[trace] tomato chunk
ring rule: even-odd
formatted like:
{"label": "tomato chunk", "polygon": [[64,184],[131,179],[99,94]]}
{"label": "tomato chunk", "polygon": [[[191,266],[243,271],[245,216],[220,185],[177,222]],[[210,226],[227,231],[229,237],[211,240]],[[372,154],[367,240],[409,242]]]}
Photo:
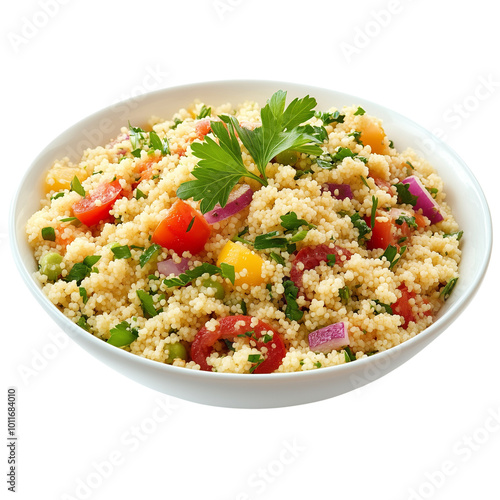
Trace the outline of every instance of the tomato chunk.
{"label": "tomato chunk", "polygon": [[189,251],[193,256],[202,251],[209,238],[211,230],[210,226],[199,212],[183,201],[179,199],[173,205],[163,220],[159,223],[152,236],[152,242],[160,245],[165,248],[173,250],[180,255],[185,251]]}
{"label": "tomato chunk", "polygon": [[[321,262],[328,262],[328,255],[335,255],[335,263],[342,266],[344,261],[350,259],[352,254],[348,250],[336,245],[332,248],[326,244],[322,244],[315,247],[304,247],[298,252],[291,268],[290,277],[296,286],[300,288],[302,285],[302,280],[304,271],[313,269],[321,264]],[[300,270],[299,263],[303,263],[303,268]],[[342,260],[342,256],[346,256],[346,260]]]}
{"label": "tomato chunk", "polygon": [[196,131],[200,140],[203,140],[206,134],[207,135],[211,130],[211,128],[210,119],[204,119],[196,123],[195,128]]}
{"label": "tomato chunk", "polygon": [[[281,365],[282,361],[286,354],[286,349],[283,341],[279,333],[263,321],[258,320],[256,326],[252,326],[252,316],[238,315],[220,318],[218,327],[214,331],[208,330],[205,326],[197,333],[191,347],[191,358],[205,371],[211,371],[212,367],[207,363],[207,359],[210,355],[217,340],[232,339],[241,335],[243,337],[248,332],[253,332],[250,339],[256,341],[256,348],[260,350],[263,346],[267,348],[267,352],[263,354],[264,360],[255,369],[253,373],[272,373]],[[269,331],[273,331],[273,335],[272,339],[266,342],[264,337]]]}
{"label": "tomato chunk", "polygon": [[87,195],[72,206],[75,217],[83,223],[89,226],[95,225],[108,217],[111,209],[115,202],[120,196],[123,190],[118,180],[111,182],[106,182],[98,186],[91,195]]}
{"label": "tomato chunk", "polygon": [[409,292],[406,286],[403,284],[397,288],[401,291],[402,295],[396,302],[391,305],[392,310],[394,314],[402,316],[404,321],[402,326],[405,328],[407,327],[410,321],[416,322],[415,316],[413,312],[412,307],[409,303],[409,299],[415,299],[416,295],[415,292]]}

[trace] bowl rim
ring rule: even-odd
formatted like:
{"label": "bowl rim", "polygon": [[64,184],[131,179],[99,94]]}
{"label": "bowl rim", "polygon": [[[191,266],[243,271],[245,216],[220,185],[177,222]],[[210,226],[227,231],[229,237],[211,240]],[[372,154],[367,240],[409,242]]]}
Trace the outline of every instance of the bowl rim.
{"label": "bowl rim", "polygon": [[491,256],[493,235],[491,215],[485,195],[472,171],[460,156],[442,140],[414,121],[388,107],[354,95],[324,87],[318,87],[304,83],[288,82],[277,80],[245,79],[232,79],[230,80],[214,80],[175,85],[142,94],[141,97],[152,98],[159,95],[214,86],[264,86],[306,92],[313,97],[315,92],[328,92],[355,103],[362,103],[384,110],[396,119],[408,122],[424,136],[430,138],[440,148],[444,149],[456,163],[460,164],[478,194],[481,209],[485,217],[483,223],[486,230],[486,244],[482,253],[479,271],[472,283],[444,314],[436,319],[430,326],[413,337],[391,348],[371,356],[359,359],[354,363],[346,363],[306,371],[264,374],[252,374],[252,377],[243,377],[248,374],[216,372],[189,369],[155,361],[110,345],[79,327],[67,317],[51,302],[31,275],[21,258],[17,242],[18,235],[16,221],[19,200],[24,183],[40,160],[64,135],[103,114],[109,113],[117,106],[131,102],[138,97],[131,97],[109,105],[84,117],[60,133],[38,153],[27,168],[11,201],[8,222],[8,233],[12,255],[19,272],[30,291],[41,306],[66,334],[75,340],[73,336],[80,337],[83,341],[105,350],[106,354],[127,362],[137,363],[141,366],[150,367],[170,373],[196,379],[200,377],[235,381],[250,380],[261,381],[272,380],[277,383],[293,379],[320,378],[357,370],[364,366],[384,361],[389,357],[396,357],[413,345],[421,343],[428,343],[449,326],[465,309],[464,305],[473,298],[484,278]]}

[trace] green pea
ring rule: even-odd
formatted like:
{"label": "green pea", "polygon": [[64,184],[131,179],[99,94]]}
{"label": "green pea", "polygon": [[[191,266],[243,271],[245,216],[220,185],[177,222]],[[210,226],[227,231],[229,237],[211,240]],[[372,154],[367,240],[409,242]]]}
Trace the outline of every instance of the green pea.
{"label": "green pea", "polygon": [[208,279],[203,282],[203,286],[207,288],[211,288],[215,289],[214,297],[219,300],[223,300],[225,296],[225,291],[222,285],[222,284],[217,281],[210,279]]}
{"label": "green pea", "polygon": [[294,151],[288,150],[286,150],[276,155],[275,160],[279,163],[283,165],[291,165],[289,166],[295,165],[298,159],[298,153]]}
{"label": "green pea", "polygon": [[62,269],[60,265],[63,259],[61,255],[55,252],[49,252],[41,257],[39,262],[40,268],[40,272],[45,275],[51,281],[55,281],[60,276]]}
{"label": "green pea", "polygon": [[180,341],[175,343],[167,344],[165,346],[165,350],[168,351],[168,357],[166,361],[167,364],[172,364],[175,359],[179,358],[183,360],[187,360],[187,351],[184,345]]}

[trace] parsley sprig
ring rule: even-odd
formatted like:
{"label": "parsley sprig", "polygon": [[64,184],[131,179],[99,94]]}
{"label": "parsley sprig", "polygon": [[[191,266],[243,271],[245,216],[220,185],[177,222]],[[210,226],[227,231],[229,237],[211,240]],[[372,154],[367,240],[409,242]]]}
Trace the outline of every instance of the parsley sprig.
{"label": "parsley sprig", "polygon": [[[300,129],[299,125],[313,117],[316,100],[308,96],[300,99],[296,98],[285,108],[287,92],[279,90],[271,97],[261,111],[261,126],[251,130],[241,127],[235,116],[220,115],[221,121],[211,121],[212,132],[217,141],[206,135],[203,143],[193,143],[191,147],[193,154],[200,160],[192,172],[195,179],[181,184],[177,191],[177,196],[182,199],[192,198],[196,201],[201,201],[200,208],[203,213],[212,210],[217,203],[222,207],[226,205],[231,191],[242,177],[252,178],[266,187],[267,183],[266,166],[278,154],[286,150],[290,150],[318,156],[324,151],[317,145],[320,139]],[[250,153],[261,176],[248,171],[243,162],[239,139]]]}

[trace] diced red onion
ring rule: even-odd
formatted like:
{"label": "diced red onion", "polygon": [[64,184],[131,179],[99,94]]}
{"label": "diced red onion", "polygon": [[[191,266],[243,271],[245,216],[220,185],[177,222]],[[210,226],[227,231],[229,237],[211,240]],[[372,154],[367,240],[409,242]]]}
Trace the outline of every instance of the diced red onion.
{"label": "diced red onion", "polygon": [[[329,191],[334,198],[339,199],[343,199],[347,198],[352,199],[353,195],[352,190],[349,184],[339,184],[330,183],[322,185],[322,191]],[[338,191],[338,195],[334,192]]]}
{"label": "diced red onion", "polygon": [[333,324],[312,332],[308,335],[309,344],[311,351],[318,352],[327,353],[340,348],[350,345],[350,342],[348,334],[348,330],[345,322],[340,322]]}
{"label": "diced red onion", "polygon": [[431,195],[417,177],[412,175],[403,180],[401,184],[409,184],[408,190],[412,195],[417,196],[417,202],[414,207],[415,211],[422,209],[422,214],[428,218],[432,224],[442,221],[444,218],[440,212],[438,203],[433,199]]}
{"label": "diced red onion", "polygon": [[177,263],[172,259],[167,259],[163,261],[157,263],[157,268],[159,272],[165,276],[169,276],[169,275],[173,274],[177,276],[187,270],[189,266],[188,265],[189,259],[185,258],[182,258],[181,262]]}
{"label": "diced red onion", "polygon": [[205,219],[210,225],[230,217],[240,211],[250,204],[253,196],[253,192],[249,185],[246,184],[231,192],[227,204],[222,208],[218,203],[214,209],[204,214]]}

